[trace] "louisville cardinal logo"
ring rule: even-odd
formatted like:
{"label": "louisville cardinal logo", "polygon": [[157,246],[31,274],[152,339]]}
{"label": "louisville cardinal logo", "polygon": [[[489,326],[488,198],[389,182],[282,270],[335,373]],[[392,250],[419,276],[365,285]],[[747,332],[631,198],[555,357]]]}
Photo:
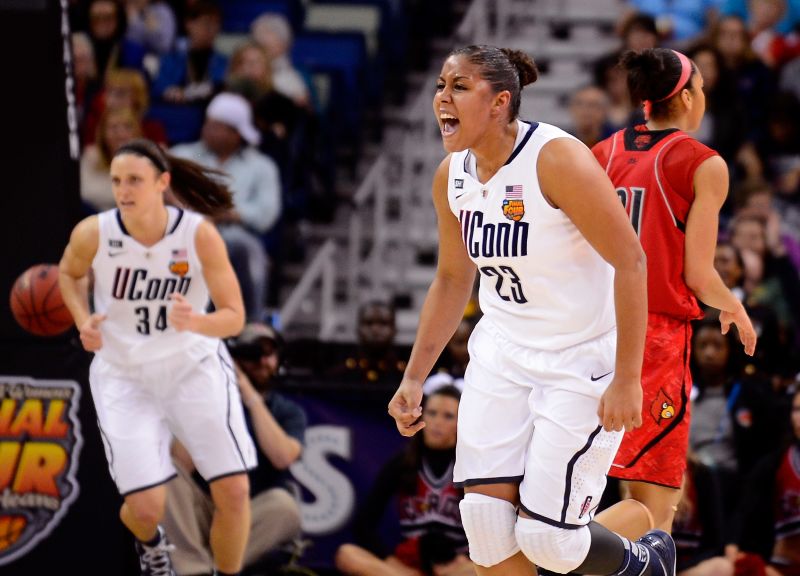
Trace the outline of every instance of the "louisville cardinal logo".
{"label": "louisville cardinal logo", "polygon": [[675,416],[676,410],[672,400],[662,388],[659,391],[650,407],[650,413],[658,425],[661,424],[662,420],[669,420]]}

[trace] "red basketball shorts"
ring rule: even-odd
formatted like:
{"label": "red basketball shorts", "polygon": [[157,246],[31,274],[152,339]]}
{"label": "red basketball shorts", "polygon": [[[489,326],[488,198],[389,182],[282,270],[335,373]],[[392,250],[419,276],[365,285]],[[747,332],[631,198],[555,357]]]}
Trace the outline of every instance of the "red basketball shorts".
{"label": "red basketball shorts", "polygon": [[686,462],[690,418],[689,399],[692,383],[689,367],[691,324],[685,320],[657,314],[649,314],[642,375],[643,396],[642,415],[642,426],[625,434],[609,473],[612,477],[624,480],[641,481],[680,489]]}

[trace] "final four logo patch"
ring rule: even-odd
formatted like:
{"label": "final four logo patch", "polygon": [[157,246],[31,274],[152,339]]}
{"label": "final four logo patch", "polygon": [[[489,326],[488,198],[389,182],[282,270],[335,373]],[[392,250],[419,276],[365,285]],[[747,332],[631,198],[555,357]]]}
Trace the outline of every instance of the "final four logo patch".
{"label": "final four logo patch", "polygon": [[505,186],[505,199],[503,200],[502,207],[503,213],[506,218],[513,221],[520,221],[524,215],[523,189],[522,184],[510,186]]}
{"label": "final four logo patch", "polygon": [[172,250],[172,255],[169,267],[169,271],[181,277],[185,276],[189,270],[188,255],[186,249],[180,249],[176,250]]}

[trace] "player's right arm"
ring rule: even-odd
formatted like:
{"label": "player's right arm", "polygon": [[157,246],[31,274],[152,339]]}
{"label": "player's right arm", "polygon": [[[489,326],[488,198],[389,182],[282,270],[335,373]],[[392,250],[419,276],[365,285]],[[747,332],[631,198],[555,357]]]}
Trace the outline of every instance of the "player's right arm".
{"label": "player's right arm", "polygon": [[389,404],[389,413],[395,418],[398,429],[404,436],[411,436],[424,426],[421,422],[415,423],[421,414],[422,387],[425,379],[461,320],[472,290],[476,271],[475,265],[469,258],[462,240],[460,224],[450,209],[447,194],[450,157],[448,155],[439,166],[433,180],[433,198],[438,221],[439,243],[437,271],[422,308],[416,337],[407,368],[399,388]]}
{"label": "player's right arm", "polygon": [[59,264],[59,285],[63,300],[70,312],[80,332],[81,340],[85,350],[94,351],[102,347],[102,341],[99,329],[99,324],[105,316],[90,313],[87,291],[89,270],[99,245],[99,224],[97,216],[90,216],[83,220],[73,229],[70,239]]}
{"label": "player's right arm", "polygon": [[717,239],[719,212],[727,196],[728,184],[728,171],[723,158],[715,155],[702,162],[695,171],[693,179],[695,197],[689,211],[686,225],[684,277],[686,283],[699,300],[708,305],[721,310],[720,319],[723,333],[727,332],[731,323],[736,324],[742,342],[748,355],[753,355],[756,343],[756,333],[742,303],[736,297],[726,286],[713,266]]}

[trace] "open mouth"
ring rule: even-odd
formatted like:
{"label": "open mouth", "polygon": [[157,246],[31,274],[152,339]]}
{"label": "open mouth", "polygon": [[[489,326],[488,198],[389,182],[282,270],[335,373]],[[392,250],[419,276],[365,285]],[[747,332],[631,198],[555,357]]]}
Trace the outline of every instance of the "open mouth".
{"label": "open mouth", "polygon": [[444,113],[439,116],[441,131],[444,136],[449,136],[455,133],[460,125],[460,122],[454,115]]}

